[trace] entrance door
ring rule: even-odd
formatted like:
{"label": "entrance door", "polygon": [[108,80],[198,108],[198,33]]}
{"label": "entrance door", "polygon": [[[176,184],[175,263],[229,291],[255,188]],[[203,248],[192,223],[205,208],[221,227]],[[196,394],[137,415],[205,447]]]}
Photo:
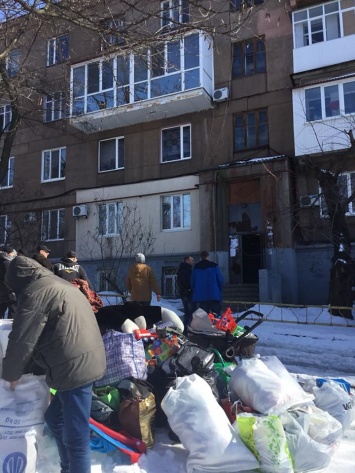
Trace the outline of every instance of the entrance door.
{"label": "entrance door", "polygon": [[261,234],[251,233],[253,234],[235,234],[230,236],[230,284],[258,284],[259,280],[259,275],[258,271],[263,267],[262,262]]}

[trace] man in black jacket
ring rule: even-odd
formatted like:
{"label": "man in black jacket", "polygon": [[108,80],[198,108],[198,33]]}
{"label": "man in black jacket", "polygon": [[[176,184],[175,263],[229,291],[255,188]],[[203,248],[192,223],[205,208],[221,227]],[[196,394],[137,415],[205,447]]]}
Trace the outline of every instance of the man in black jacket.
{"label": "man in black jacket", "polygon": [[193,313],[195,309],[195,305],[192,300],[191,276],[194,260],[192,256],[184,256],[184,262],[180,263],[179,268],[177,274],[177,283],[179,291],[180,296],[183,304],[185,316],[184,314],[184,320],[185,330],[186,330],[191,321]]}
{"label": "man in black jacket", "polygon": [[12,247],[6,246],[1,250],[0,255],[0,319],[4,319],[7,308],[8,310],[8,318],[12,319],[16,310],[16,297],[14,293],[9,290],[5,284],[5,275],[8,267],[11,261],[16,255],[16,251]]}
{"label": "man in black jacket", "polygon": [[48,258],[51,249],[46,246],[46,245],[42,243],[37,246],[36,253],[31,257],[44,267],[52,271],[53,270],[51,261]]}
{"label": "man in black jacket", "polygon": [[80,279],[84,280],[88,282],[90,288],[92,289],[92,286],[84,269],[78,263],[77,253],[73,251],[69,251],[66,256],[61,259],[60,262],[54,264],[53,267],[54,274],[70,282],[75,279]]}

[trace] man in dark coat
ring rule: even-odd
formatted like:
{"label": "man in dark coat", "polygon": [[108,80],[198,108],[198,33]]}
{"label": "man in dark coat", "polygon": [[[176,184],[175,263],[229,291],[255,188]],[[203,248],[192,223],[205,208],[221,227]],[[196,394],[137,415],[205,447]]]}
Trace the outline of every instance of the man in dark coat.
{"label": "man in dark coat", "polygon": [[84,269],[81,265],[78,264],[78,260],[76,252],[72,251],[69,251],[66,256],[66,257],[61,259],[60,262],[54,264],[53,267],[54,274],[70,282],[75,279],[81,279],[88,282],[90,288],[92,289],[92,286]]}
{"label": "man in dark coat", "polygon": [[223,283],[223,277],[218,264],[209,260],[209,253],[206,251],[201,251],[200,256],[201,260],[195,266],[192,272],[191,279],[191,284],[193,292],[193,301],[197,303],[198,307],[204,310],[208,313],[211,312],[216,314],[219,316],[221,311],[221,307]]}
{"label": "man in dark coat", "polygon": [[0,253],[0,319],[4,319],[7,308],[8,310],[8,318],[11,319],[13,318],[16,310],[16,298],[13,292],[10,291],[5,284],[5,275],[8,267],[11,261],[16,255],[16,251],[11,247],[7,246],[2,249]]}
{"label": "man in dark coat", "polygon": [[185,330],[190,324],[195,307],[195,305],[192,300],[191,276],[194,260],[192,256],[185,256],[184,261],[180,263],[179,268],[177,274],[177,285],[179,290],[179,294],[183,304],[184,310],[184,321]]}
{"label": "man in dark coat", "polygon": [[46,246],[46,245],[42,243],[40,244],[39,244],[36,250],[36,252],[33,256],[34,261],[35,260],[44,267],[50,270],[52,270],[52,264],[48,257],[51,250],[51,249]]}
{"label": "man in dark coat", "polygon": [[15,292],[17,299],[17,309],[9,339],[6,354],[3,363],[2,377],[9,382],[11,389],[15,390],[16,386],[32,359],[41,368],[45,371],[47,384],[57,391],[45,414],[45,420],[55,439],[58,447],[62,473],[91,473],[90,434],[89,420],[92,396],[92,383],[104,375],[106,367],[104,344],[93,312],[87,299],[75,286],[60,278],[31,258],[18,256],[9,265],[5,280],[7,285]]}

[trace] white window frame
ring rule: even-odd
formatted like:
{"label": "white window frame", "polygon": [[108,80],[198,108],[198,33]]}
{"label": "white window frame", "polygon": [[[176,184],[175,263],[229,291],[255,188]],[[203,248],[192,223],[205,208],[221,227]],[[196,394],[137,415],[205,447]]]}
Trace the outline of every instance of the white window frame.
{"label": "white window frame", "polygon": [[[43,122],[46,123],[66,118],[66,112],[65,93],[61,92],[56,92],[52,94],[45,95],[43,98]],[[50,116],[48,120],[48,115]]]}
{"label": "white window frame", "polygon": [[119,235],[121,231],[123,220],[123,204],[120,200],[115,202],[109,202],[98,205],[98,235],[105,237],[110,237]]}
{"label": "white window frame", "polygon": [[[162,195],[160,204],[161,206],[161,228],[163,232],[179,231],[191,229],[191,197],[190,193],[182,193],[180,194],[176,194],[166,195]],[[180,198],[179,206],[180,220],[180,225],[175,225],[174,220],[174,201],[176,198]],[[164,206],[165,204],[169,205],[170,217],[170,223],[168,228],[164,224],[165,219],[164,216]],[[185,220],[189,213],[189,221],[185,224]],[[188,202],[185,202],[185,197],[188,197]],[[185,206],[188,206],[189,208],[185,210]],[[188,212],[188,214],[185,213]]]}
{"label": "white window frame", "polygon": [[171,28],[178,27],[183,24],[189,23],[190,19],[189,2],[185,0],[166,0],[161,2],[161,28],[173,27]]}
{"label": "white window frame", "polygon": [[[335,1],[333,2],[329,2],[322,4],[313,6],[310,8],[293,11],[293,27],[294,49],[310,46],[317,43],[317,42],[312,43],[312,38],[311,25],[312,21],[321,19],[322,23],[322,30],[318,30],[323,32],[323,42],[344,37],[343,14],[353,10],[355,15],[355,6],[347,8],[342,8],[342,1]],[[339,32],[338,38],[331,38],[327,39],[327,29],[326,18],[337,13],[338,16]],[[300,26],[302,29],[302,24],[307,27],[308,33],[303,32],[301,36],[297,30]],[[325,11],[333,6],[337,5],[337,10],[333,11]],[[308,45],[305,39],[306,35],[308,38]],[[299,39],[302,39],[302,44],[299,44]],[[316,14],[317,8],[320,13]]]}
{"label": "white window frame", "polygon": [[11,219],[9,215],[0,215],[0,244],[3,245],[7,242],[11,228]]}
{"label": "white window frame", "polygon": [[[161,131],[161,164],[164,164],[184,160],[191,159],[192,155],[191,130],[191,124],[185,124],[179,125],[173,127],[163,128]],[[176,159],[170,160],[164,159],[164,132],[174,129],[179,129],[180,133],[180,138],[179,136],[180,144],[180,157]],[[189,129],[189,155],[184,157],[184,131],[185,127]]]}
{"label": "white window frame", "polygon": [[[69,36],[67,32],[56,37],[52,38],[47,41],[47,66],[51,66],[57,64],[63,63],[69,59]],[[67,57],[62,57],[62,53],[60,51],[60,44],[61,38],[66,38],[67,46]]]}
{"label": "white window frame", "polygon": [[[336,117],[347,116],[352,116],[355,112],[345,112],[345,105],[344,84],[352,83],[355,87],[355,79],[350,79],[345,81],[339,82],[332,82],[320,85],[316,87],[308,87],[304,89],[305,118],[305,122],[314,122],[316,121],[332,119]],[[307,120],[308,108],[306,100],[306,90],[314,90],[318,89],[321,90],[320,92],[321,117],[313,120]],[[339,108],[338,107],[339,112],[335,114],[330,116],[326,116],[325,90],[326,88],[338,86],[338,90]]]}
{"label": "white window frame", "polygon": [[[353,172],[347,172],[341,173],[338,177],[338,183],[340,190],[341,188],[340,183],[341,179],[346,178],[346,196],[344,196],[345,199],[349,198],[351,194],[355,191],[355,171]],[[326,202],[321,189],[318,190],[321,196],[320,201],[320,214],[322,218],[329,218],[329,214],[328,214]],[[347,216],[355,216],[355,201],[348,203],[348,211],[344,214]],[[353,183],[351,182],[353,178]]]}
{"label": "white window frame", "polygon": [[5,189],[11,188],[13,187],[14,175],[14,168],[15,158],[10,156],[8,164],[8,169],[6,175],[5,175],[3,180],[0,184],[0,190]]}
{"label": "white window frame", "polygon": [[21,54],[19,50],[17,49],[13,49],[15,50],[10,51],[6,59],[6,69],[8,77],[12,78],[17,76],[18,73],[20,68],[20,60]]}
{"label": "white window frame", "polygon": [[64,240],[65,222],[65,208],[55,209],[42,211],[41,232],[41,241],[53,241]]}
{"label": "white window frame", "polygon": [[[66,157],[66,147],[62,147],[60,148],[50,149],[42,151],[42,160],[41,181],[42,183],[63,180],[65,179]],[[46,159],[48,155],[49,161],[49,177],[47,178],[45,177]],[[57,169],[53,165],[57,164],[55,162],[56,159],[58,161],[57,166],[58,172],[58,176],[53,176],[54,169]],[[58,157],[53,157],[54,152],[58,152]],[[63,159],[64,161],[64,166],[61,165]]]}
{"label": "white window frame", "polygon": [[3,130],[5,132],[7,132],[7,129],[9,125],[11,122],[12,116],[12,112],[11,105],[7,104],[8,105],[4,105],[0,106],[0,116],[2,117],[2,121],[4,125]]}
{"label": "white window frame", "polygon": [[[122,169],[124,169],[125,149],[125,145],[124,138],[125,137],[121,136],[119,137],[111,138],[103,140],[99,140],[98,147],[98,172],[101,173],[114,171]],[[115,141],[115,166],[109,169],[101,169],[101,143],[106,142],[108,141]],[[121,158],[119,155],[120,144],[124,145],[123,146],[123,155]],[[120,167],[119,162],[120,158],[122,159],[123,163]]]}

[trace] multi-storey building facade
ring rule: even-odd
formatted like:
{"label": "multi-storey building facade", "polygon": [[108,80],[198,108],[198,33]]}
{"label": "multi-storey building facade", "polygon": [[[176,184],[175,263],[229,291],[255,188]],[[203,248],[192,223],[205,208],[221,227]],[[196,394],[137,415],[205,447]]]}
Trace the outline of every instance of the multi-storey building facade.
{"label": "multi-storey building facade", "polygon": [[[107,262],[119,258],[130,262],[134,254],[118,245],[126,228],[138,235],[137,223],[150,242],[149,261],[161,281],[163,294],[174,295],[174,277],[177,266],[185,254],[196,255],[206,248],[220,265],[228,285],[260,285],[261,300],[296,303],[308,298],[300,273],[307,264],[305,250],[295,238],[294,225],[295,207],[300,196],[316,192],[306,178],[295,179],[293,155],[301,155],[305,146],[312,148],[312,138],[300,118],[299,103],[306,102],[305,114],[326,113],[325,97],[334,94],[337,85],[341,108],[351,93],[351,48],[341,47],[341,61],[350,67],[344,78],[331,83],[333,90],[323,91],[324,85],[308,86],[307,71],[327,67],[332,70],[340,58],[318,49],[310,61],[307,51],[322,46],[311,34],[315,28],[307,7],[302,9],[298,1],[291,9],[275,0],[265,1],[254,1],[253,15],[241,17],[243,2],[232,1],[223,15],[236,26],[243,19],[237,35],[215,35],[191,26],[193,16],[188,2],[157,2],[161,7],[161,17],[152,19],[150,27],[167,31],[167,38],[140,48],[130,48],[119,34],[120,28],[131,20],[118,14],[107,19],[104,11],[101,20],[117,25],[117,34],[108,36],[103,44],[102,37],[76,27],[60,24],[37,39],[31,53],[37,75],[43,77],[43,91],[31,105],[31,118],[36,117],[36,126],[28,126],[24,120],[17,134],[7,175],[0,189],[4,210],[0,218],[2,243],[10,241],[31,251],[40,238],[52,248],[51,256],[58,257],[75,248],[97,290],[107,289]],[[348,17],[343,15],[340,37],[331,41],[353,41]],[[4,128],[10,119],[8,104],[4,101],[0,111],[0,123]],[[321,17],[334,36],[334,22],[323,9]],[[310,72],[308,80],[318,81],[319,77]],[[180,24],[174,37],[174,17]],[[8,66],[16,75],[16,60]],[[319,106],[316,98],[316,88],[321,89]],[[25,230],[30,237],[26,242],[22,236]],[[333,2],[341,9],[344,2]],[[123,280],[124,274],[114,275]]]}

